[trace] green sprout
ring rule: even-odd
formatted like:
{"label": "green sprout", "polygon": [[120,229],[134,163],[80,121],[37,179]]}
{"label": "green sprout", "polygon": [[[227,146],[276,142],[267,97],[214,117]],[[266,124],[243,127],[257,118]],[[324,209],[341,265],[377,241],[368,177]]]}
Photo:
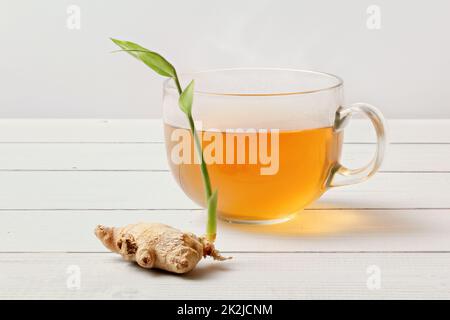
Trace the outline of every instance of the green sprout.
{"label": "green sprout", "polygon": [[127,41],[123,41],[111,38],[112,41],[124,51],[141,61],[160,75],[173,79],[177,88],[179,95],[179,106],[181,110],[187,117],[197,153],[201,161],[200,166],[203,182],[207,207],[207,217],[206,236],[209,241],[213,242],[216,238],[217,222],[217,216],[216,212],[217,208],[218,194],[216,189],[213,193],[207,166],[205,162],[201,143],[196,130],[194,120],[192,116],[192,108],[194,92],[194,81],[193,79],[183,91],[176,71],[172,64],[159,54],[149,50],[135,43]]}

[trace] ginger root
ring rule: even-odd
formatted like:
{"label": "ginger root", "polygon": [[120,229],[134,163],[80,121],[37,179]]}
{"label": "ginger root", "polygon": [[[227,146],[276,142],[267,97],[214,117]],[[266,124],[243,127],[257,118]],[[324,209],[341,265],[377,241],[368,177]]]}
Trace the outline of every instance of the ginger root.
{"label": "ginger root", "polygon": [[95,229],[95,234],[109,250],[121,254],[124,259],[128,261],[135,261],[139,266],[150,269],[156,268],[176,273],[185,273],[191,271],[203,257],[210,256],[215,260],[223,260],[230,259],[224,257],[215,249],[214,244],[203,237],[198,237],[191,233],[186,233],[167,225],[156,223],[141,223],[133,224],[122,227],[107,227],[100,225]]}

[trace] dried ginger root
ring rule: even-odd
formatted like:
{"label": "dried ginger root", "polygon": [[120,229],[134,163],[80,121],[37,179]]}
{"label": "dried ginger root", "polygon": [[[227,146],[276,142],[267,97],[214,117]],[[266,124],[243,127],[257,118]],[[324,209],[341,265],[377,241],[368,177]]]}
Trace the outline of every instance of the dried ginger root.
{"label": "dried ginger root", "polygon": [[214,244],[203,237],[198,237],[191,233],[186,233],[167,225],[156,223],[141,223],[133,224],[122,227],[107,227],[100,225],[95,229],[95,234],[109,250],[121,254],[124,259],[128,261],[134,261],[141,267],[150,269],[156,268],[176,273],[185,273],[191,271],[203,257],[210,256],[215,260],[223,260],[230,259],[224,257],[215,249]]}

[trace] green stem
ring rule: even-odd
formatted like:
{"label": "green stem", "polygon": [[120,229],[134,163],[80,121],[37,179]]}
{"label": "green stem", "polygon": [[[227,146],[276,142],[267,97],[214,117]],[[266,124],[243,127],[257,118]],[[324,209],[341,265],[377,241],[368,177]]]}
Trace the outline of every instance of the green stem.
{"label": "green stem", "polygon": [[[204,158],[202,147],[195,125],[192,115],[190,112],[187,116],[191,132],[193,136],[196,150],[197,154],[201,161],[200,166],[205,193],[207,207],[208,213],[208,218],[206,230],[206,236],[209,241],[214,241],[216,237],[217,230],[216,219],[217,221],[216,213],[217,201],[212,201],[212,189],[208,170]],[[178,91],[181,96],[182,89],[177,75],[175,72],[174,80]],[[217,193],[213,195],[217,198]]]}
{"label": "green stem", "polygon": [[206,200],[207,200],[211,197],[212,193],[211,185],[209,175],[202,151],[202,146],[198,135],[195,126],[193,118],[191,114],[189,114],[188,117],[189,125],[194,138],[194,140],[198,156],[201,160],[200,166],[203,180],[203,182],[205,189]]}
{"label": "green stem", "polygon": [[181,95],[182,91],[181,85],[180,84],[177,73],[175,72],[174,78],[173,78],[175,82],[179,95]]}

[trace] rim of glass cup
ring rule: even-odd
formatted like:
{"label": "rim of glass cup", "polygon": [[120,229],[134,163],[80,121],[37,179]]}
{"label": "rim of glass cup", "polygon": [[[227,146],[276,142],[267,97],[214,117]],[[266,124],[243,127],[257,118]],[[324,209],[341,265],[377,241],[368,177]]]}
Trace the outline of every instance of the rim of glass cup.
{"label": "rim of glass cup", "polygon": [[[298,72],[314,74],[323,76],[334,79],[336,83],[330,86],[311,90],[284,92],[256,93],[244,93],[232,92],[228,93],[194,90],[195,95],[216,96],[231,96],[244,97],[267,96],[282,96],[297,95],[315,93],[331,90],[341,87],[344,83],[343,79],[336,75],[329,73],[318,71],[304,69],[284,68],[273,68],[269,67],[265,68],[248,68],[245,67],[241,68],[226,68],[210,69],[192,72],[180,73],[181,77],[189,75],[193,75],[205,73],[209,73],[229,71],[279,71]],[[166,90],[175,91],[177,90],[172,78],[164,80],[164,87]]]}

